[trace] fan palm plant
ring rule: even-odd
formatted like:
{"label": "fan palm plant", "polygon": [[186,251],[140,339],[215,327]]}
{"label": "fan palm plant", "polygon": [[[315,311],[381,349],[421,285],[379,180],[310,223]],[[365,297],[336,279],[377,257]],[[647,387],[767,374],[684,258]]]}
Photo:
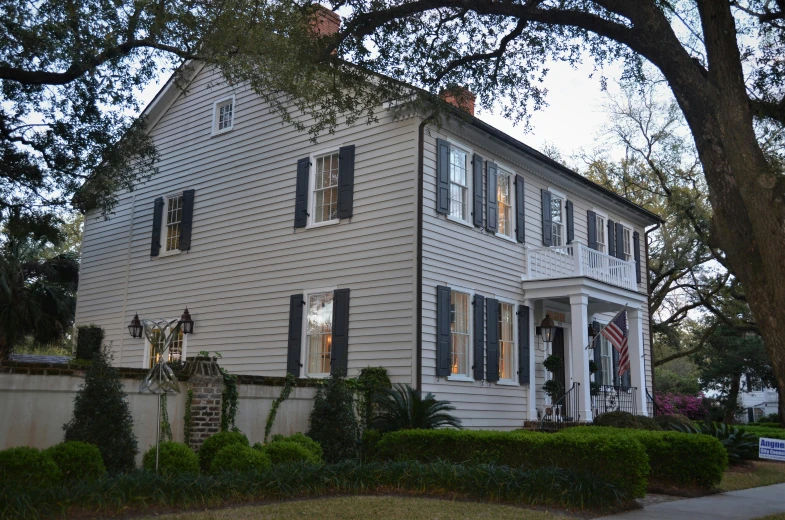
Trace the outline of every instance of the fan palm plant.
{"label": "fan palm plant", "polygon": [[376,414],[372,423],[374,429],[384,432],[395,431],[405,429],[432,429],[449,426],[461,428],[461,420],[448,413],[456,409],[447,401],[438,401],[432,393],[428,393],[423,397],[420,391],[413,389],[410,385],[396,384],[393,388],[384,389],[375,396]]}

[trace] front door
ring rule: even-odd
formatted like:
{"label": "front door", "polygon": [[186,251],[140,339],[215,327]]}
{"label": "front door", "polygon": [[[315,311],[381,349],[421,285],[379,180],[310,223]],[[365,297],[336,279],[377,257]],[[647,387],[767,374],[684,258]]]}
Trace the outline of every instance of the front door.
{"label": "front door", "polygon": [[[561,398],[567,389],[566,384],[566,376],[565,365],[566,361],[565,352],[565,346],[564,329],[560,327],[557,327],[555,333],[554,339],[552,343],[552,354],[559,357],[562,361],[557,370],[553,375],[554,380],[560,383],[562,391],[561,392],[557,399]],[[561,408],[565,415],[569,415],[570,411],[566,409],[566,399],[562,404],[562,408]]]}

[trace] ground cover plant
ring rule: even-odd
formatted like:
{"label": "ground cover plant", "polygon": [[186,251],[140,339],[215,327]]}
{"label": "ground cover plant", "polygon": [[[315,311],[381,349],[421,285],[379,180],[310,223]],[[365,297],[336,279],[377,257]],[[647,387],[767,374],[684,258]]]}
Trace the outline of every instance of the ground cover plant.
{"label": "ground cover plant", "polygon": [[360,464],[352,460],[333,465],[283,464],[262,471],[242,473],[228,472],[217,475],[186,475],[167,477],[142,471],[119,475],[109,475],[94,481],[43,488],[12,489],[0,486],[0,520],[23,520],[62,515],[74,510],[105,516],[111,514],[126,514],[136,508],[153,508],[158,506],[179,509],[213,507],[247,501],[277,500],[343,494],[397,493],[439,495],[455,498],[571,508],[615,508],[629,503],[632,498],[625,490],[605,481],[596,474],[551,467],[528,469],[482,464],[470,464],[402,462]]}

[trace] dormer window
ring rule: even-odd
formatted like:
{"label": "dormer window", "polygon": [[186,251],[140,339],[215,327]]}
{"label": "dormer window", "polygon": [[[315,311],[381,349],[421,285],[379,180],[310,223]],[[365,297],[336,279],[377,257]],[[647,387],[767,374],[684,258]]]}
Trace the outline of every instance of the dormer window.
{"label": "dormer window", "polygon": [[231,96],[220,99],[214,103],[213,118],[213,129],[212,134],[215,135],[232,130],[233,126],[235,110],[235,96]]}

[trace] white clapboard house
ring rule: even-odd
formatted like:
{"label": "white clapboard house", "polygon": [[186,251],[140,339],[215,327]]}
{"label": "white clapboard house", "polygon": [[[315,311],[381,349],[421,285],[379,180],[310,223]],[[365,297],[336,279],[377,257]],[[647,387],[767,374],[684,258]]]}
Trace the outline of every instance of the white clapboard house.
{"label": "white clapboard house", "polygon": [[[512,429],[555,409],[541,388],[547,379],[557,378],[569,395],[556,408],[564,418],[589,422],[597,412],[618,407],[645,414],[651,410],[646,397],[652,378],[646,271],[646,227],[656,225],[660,218],[596,184],[476,118],[437,127],[418,114],[403,116],[380,105],[375,124],[342,125],[314,145],[307,134],[283,123],[247,85],[230,85],[212,68],[195,63],[185,93],[170,81],[144,111],[160,157],[158,174],[131,192],[123,192],[110,219],[87,213],[76,323],[103,326],[118,366],[148,367],[155,358],[150,343],[129,336],[127,326],[133,317],[178,318],[187,305],[195,323],[194,333],[179,339],[172,348],[171,359],[197,355],[199,351],[221,352],[221,364],[232,373],[321,379],[336,371],[353,376],[366,366],[385,366],[394,382],[408,383],[452,402],[467,427]],[[619,356],[602,336],[587,350],[592,322],[605,323],[626,305],[631,369],[622,379],[615,375]],[[536,329],[548,313],[558,327],[553,341],[547,345]],[[550,351],[560,355],[564,366],[551,375],[541,364]],[[590,376],[590,358],[601,368]]]}

